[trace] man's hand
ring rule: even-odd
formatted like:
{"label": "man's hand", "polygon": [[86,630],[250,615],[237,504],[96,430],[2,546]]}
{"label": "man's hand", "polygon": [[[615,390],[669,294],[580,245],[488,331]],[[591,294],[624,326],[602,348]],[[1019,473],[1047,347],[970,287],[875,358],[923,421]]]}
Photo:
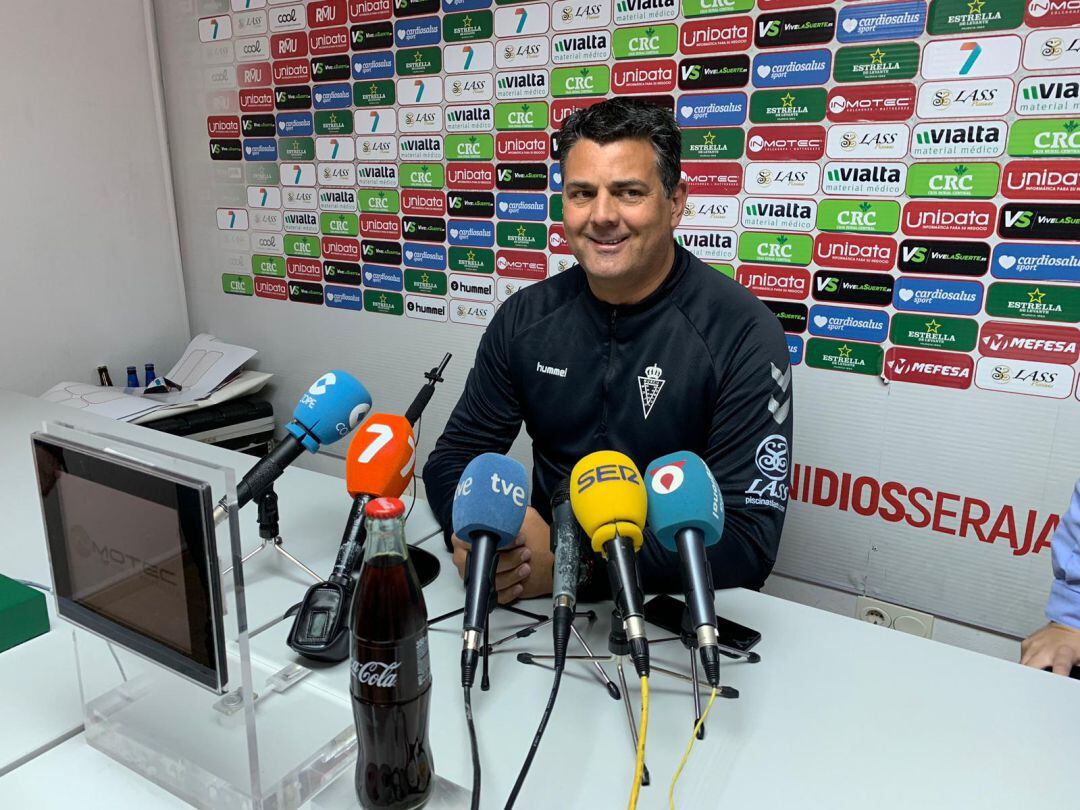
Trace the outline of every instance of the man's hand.
{"label": "man's hand", "polygon": [[1080,630],[1052,622],[1034,633],[1021,643],[1021,664],[1040,669],[1051,667],[1054,673],[1068,676],[1072,667],[1080,664]]}
{"label": "man's hand", "polygon": [[[497,558],[495,585],[499,603],[504,604],[520,599],[544,595],[551,592],[553,579],[553,555],[550,550],[549,526],[534,508],[528,507],[521,529],[512,544],[499,551]],[[454,535],[452,539],[454,564],[463,580],[466,575],[466,560],[470,545]]]}

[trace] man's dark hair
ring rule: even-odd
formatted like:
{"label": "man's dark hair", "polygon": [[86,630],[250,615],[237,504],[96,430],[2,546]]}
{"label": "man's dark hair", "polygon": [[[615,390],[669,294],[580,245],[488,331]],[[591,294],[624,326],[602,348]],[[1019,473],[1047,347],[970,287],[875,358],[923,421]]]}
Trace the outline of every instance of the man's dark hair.
{"label": "man's dark hair", "polygon": [[585,138],[601,145],[625,139],[649,140],[655,153],[657,166],[665,195],[670,198],[681,177],[681,133],[671,112],[654,104],[631,98],[616,97],[574,112],[566,119],[557,135],[559,162],[565,179],[565,160],[574,144]]}

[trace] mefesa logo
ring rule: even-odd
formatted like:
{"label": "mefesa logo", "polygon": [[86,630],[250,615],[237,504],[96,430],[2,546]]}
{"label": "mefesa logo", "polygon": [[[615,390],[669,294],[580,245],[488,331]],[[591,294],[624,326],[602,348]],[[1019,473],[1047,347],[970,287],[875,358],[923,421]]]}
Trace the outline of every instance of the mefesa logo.
{"label": "mefesa logo", "polygon": [[717,195],[736,195],[742,190],[743,178],[743,165],[735,162],[707,161],[687,161],[682,164],[682,174],[688,185],[690,194]]}
{"label": "mefesa logo", "polygon": [[529,161],[542,160],[546,158],[549,150],[549,136],[543,132],[529,133],[507,132],[499,132],[496,136],[496,156],[498,160],[515,161]]}
{"label": "mefesa logo", "polygon": [[747,137],[746,150],[748,157],[758,160],[788,160],[793,161],[816,160],[822,157],[825,151],[826,135],[824,126],[789,126],[773,127],[757,126],[750,129]]}
{"label": "mefesa logo", "polygon": [[384,238],[397,239],[401,237],[401,223],[399,217],[387,214],[362,214],[359,218],[359,235],[366,238]]}
{"label": "mefesa logo", "polygon": [[498,275],[511,278],[540,280],[547,277],[547,262],[543,253],[534,251],[516,250],[498,250],[496,254],[496,271]]}
{"label": "mefesa logo", "polygon": [[980,330],[979,349],[983,355],[1020,360],[1056,363],[1070,365],[1080,359],[1080,330],[1072,327],[1029,323],[1021,324],[998,321],[986,321]]}
{"label": "mefesa logo", "polygon": [[1076,194],[1080,184],[1080,160],[1016,160],[1005,164],[1001,182],[1001,194],[1010,199],[1051,199],[1062,198]]}
{"label": "mefesa logo", "polygon": [[400,199],[402,213],[410,215],[425,215],[440,216],[446,213],[446,197],[444,192],[435,190],[417,189],[402,189]]}
{"label": "mefesa logo", "polygon": [[735,17],[683,22],[680,31],[680,51],[687,55],[744,51],[750,47],[753,35],[753,22],[750,16]]}
{"label": "mefesa logo", "polygon": [[906,382],[950,388],[965,389],[971,387],[974,370],[974,362],[970,355],[953,352],[903,347],[892,347],[886,352],[883,376],[889,382]]}
{"label": "mefesa logo", "polygon": [[993,233],[997,211],[994,203],[986,202],[914,201],[909,201],[904,205],[901,223],[901,228],[907,236],[936,236],[954,238],[985,238]]}
{"label": "mefesa logo", "polygon": [[895,265],[897,253],[896,241],[892,237],[822,232],[817,235],[814,246],[814,262],[822,266],[845,269],[889,271]]}
{"label": "mefesa logo", "polygon": [[841,122],[868,121],[873,122],[907,121],[914,113],[916,104],[916,89],[914,84],[908,83],[843,86],[833,88],[829,93],[827,99],[827,116],[830,121]]}
{"label": "mefesa logo", "polygon": [[756,295],[765,297],[792,300],[804,300],[810,289],[810,273],[804,268],[800,267],[761,265],[741,265],[736,271],[735,279]]}

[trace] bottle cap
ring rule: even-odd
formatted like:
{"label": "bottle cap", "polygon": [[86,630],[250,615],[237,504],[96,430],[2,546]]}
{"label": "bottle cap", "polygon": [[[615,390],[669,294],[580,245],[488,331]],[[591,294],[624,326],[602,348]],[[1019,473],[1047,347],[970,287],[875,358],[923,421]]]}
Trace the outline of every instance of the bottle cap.
{"label": "bottle cap", "polygon": [[399,498],[385,497],[372,499],[367,505],[365,509],[366,518],[381,519],[397,518],[403,516],[405,509],[403,502]]}

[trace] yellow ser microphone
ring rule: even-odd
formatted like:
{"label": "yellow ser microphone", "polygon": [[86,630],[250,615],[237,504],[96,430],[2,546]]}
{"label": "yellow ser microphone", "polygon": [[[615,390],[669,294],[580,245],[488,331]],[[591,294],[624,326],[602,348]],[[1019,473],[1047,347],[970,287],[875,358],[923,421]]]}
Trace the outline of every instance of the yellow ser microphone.
{"label": "yellow ser microphone", "polygon": [[607,561],[614,600],[624,624],[635,668],[640,678],[649,676],[649,653],[644,624],[643,599],[635,556],[642,543],[647,507],[647,495],[641,474],[632,460],[623,453],[606,450],[592,453],[581,459],[573,468],[570,478],[570,500],[576,518],[591,541],[593,550],[601,553]]}

